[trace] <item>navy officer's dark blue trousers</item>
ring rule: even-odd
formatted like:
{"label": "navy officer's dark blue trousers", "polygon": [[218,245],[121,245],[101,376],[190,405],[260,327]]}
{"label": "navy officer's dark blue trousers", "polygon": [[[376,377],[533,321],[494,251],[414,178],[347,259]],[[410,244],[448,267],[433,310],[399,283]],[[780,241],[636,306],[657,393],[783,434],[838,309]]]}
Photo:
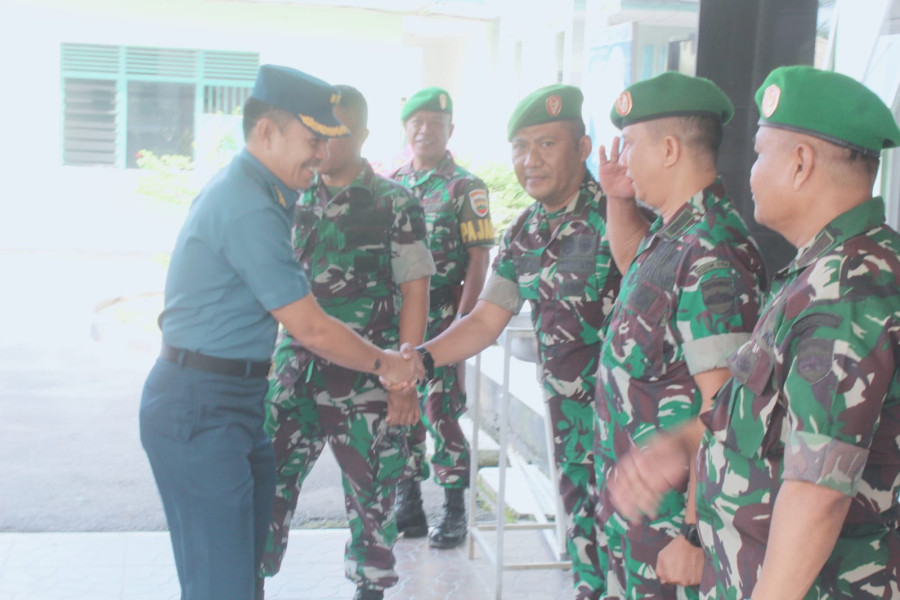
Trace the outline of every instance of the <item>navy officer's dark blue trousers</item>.
{"label": "navy officer's dark blue trousers", "polygon": [[183,600],[253,600],[257,573],[271,517],[275,483],[274,453],[271,442],[263,429],[264,415],[263,400],[267,387],[266,378],[244,378],[207,373],[158,359],[145,382],[140,412],[141,441],[149,459],[163,503],[170,532]]}

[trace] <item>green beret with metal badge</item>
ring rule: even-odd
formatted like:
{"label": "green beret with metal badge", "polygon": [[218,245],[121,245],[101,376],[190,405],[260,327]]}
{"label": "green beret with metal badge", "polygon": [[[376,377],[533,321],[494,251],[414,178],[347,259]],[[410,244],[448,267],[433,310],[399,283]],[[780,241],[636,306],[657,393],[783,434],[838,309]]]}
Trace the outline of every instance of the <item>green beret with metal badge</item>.
{"label": "green beret with metal badge", "polygon": [[610,117],[614,125],[620,129],[632,124],[660,118],[684,116],[709,116],[717,119],[724,125],[730,121],[734,113],[734,107],[727,95],[713,82],[709,79],[684,75],[678,72],[669,71],[655,77],[638,82],[630,86],[619,95],[610,112]]}
{"label": "green beret with metal badge", "polygon": [[890,109],[874,92],[853,78],[836,72],[821,70],[806,66],[788,66],[777,68],[770,73],[756,93],[755,99],[760,111],[759,124],[801,132],[868,155],[878,157],[882,149],[900,146],[900,130]]}
{"label": "green beret with metal badge", "polygon": [[412,95],[404,105],[401,111],[401,121],[404,122],[410,118],[416,111],[424,110],[442,112],[452,115],[453,110],[452,99],[447,91],[438,87],[429,87],[421,90]]}
{"label": "green beret with metal badge", "polygon": [[561,84],[553,84],[536,90],[521,100],[512,113],[508,125],[508,140],[512,140],[515,133],[522,128],[555,121],[574,120],[583,120],[582,113],[583,93],[578,87]]}

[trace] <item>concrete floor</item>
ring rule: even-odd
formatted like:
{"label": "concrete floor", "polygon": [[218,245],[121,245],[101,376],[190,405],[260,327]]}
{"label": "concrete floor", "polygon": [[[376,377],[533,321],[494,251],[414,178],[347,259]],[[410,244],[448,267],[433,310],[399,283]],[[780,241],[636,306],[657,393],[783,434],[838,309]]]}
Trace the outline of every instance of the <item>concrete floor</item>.
{"label": "concrete floor", "polygon": [[[164,532],[103,532],[99,533],[0,533],[0,600],[178,600],[180,594],[168,534]],[[494,565],[477,550],[474,559],[468,559],[468,543],[454,550],[434,550],[423,539],[401,540],[394,546],[400,582],[385,594],[387,600],[489,600],[495,597]],[[350,600],[355,588],[343,575],[343,547],[348,533],[342,529],[294,529],[281,573],[266,582],[266,600]],[[551,570],[504,572],[502,596],[503,600],[566,600],[572,597],[572,580],[569,571]],[[508,534],[507,551],[510,560],[550,560],[549,552],[536,532],[513,532]]]}

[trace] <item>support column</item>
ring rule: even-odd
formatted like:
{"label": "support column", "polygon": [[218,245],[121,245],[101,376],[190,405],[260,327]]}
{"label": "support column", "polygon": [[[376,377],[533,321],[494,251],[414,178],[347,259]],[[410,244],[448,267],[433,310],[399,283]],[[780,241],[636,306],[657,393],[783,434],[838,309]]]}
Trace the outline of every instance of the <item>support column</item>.
{"label": "support column", "polygon": [[770,275],[790,261],[796,250],[779,235],[756,223],[753,217],[754,208],[749,185],[749,173],[755,158],[753,147],[759,114],[752,96],[771,70],[779,66],[797,64],[813,65],[814,57],[818,4],[818,0],[700,0],[697,74],[715,81],[731,99],[735,107],[735,117],[726,128],[723,144],[719,154],[719,170],[732,197],[761,247]]}

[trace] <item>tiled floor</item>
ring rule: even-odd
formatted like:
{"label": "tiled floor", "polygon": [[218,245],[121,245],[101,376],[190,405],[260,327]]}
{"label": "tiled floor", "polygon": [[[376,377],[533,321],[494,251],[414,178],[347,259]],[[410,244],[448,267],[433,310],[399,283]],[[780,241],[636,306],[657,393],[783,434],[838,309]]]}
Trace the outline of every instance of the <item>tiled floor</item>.
{"label": "tiled floor", "polygon": [[[0,600],[178,600],[179,593],[168,535],[164,532],[136,532],[132,533],[0,533]],[[477,548],[474,560],[468,559],[468,544],[453,550],[432,550],[424,539],[399,540],[395,547],[400,583],[386,593],[387,600],[430,600],[435,599],[490,600],[495,597],[494,566]],[[267,582],[266,600],[351,600],[355,586],[343,577],[343,547],[348,532],[341,529],[304,529],[293,531],[289,548],[280,574]],[[506,571],[503,576],[503,600],[567,600],[572,597],[570,572],[557,570]],[[536,532],[509,532],[505,548],[510,561],[549,559],[549,552]]]}

